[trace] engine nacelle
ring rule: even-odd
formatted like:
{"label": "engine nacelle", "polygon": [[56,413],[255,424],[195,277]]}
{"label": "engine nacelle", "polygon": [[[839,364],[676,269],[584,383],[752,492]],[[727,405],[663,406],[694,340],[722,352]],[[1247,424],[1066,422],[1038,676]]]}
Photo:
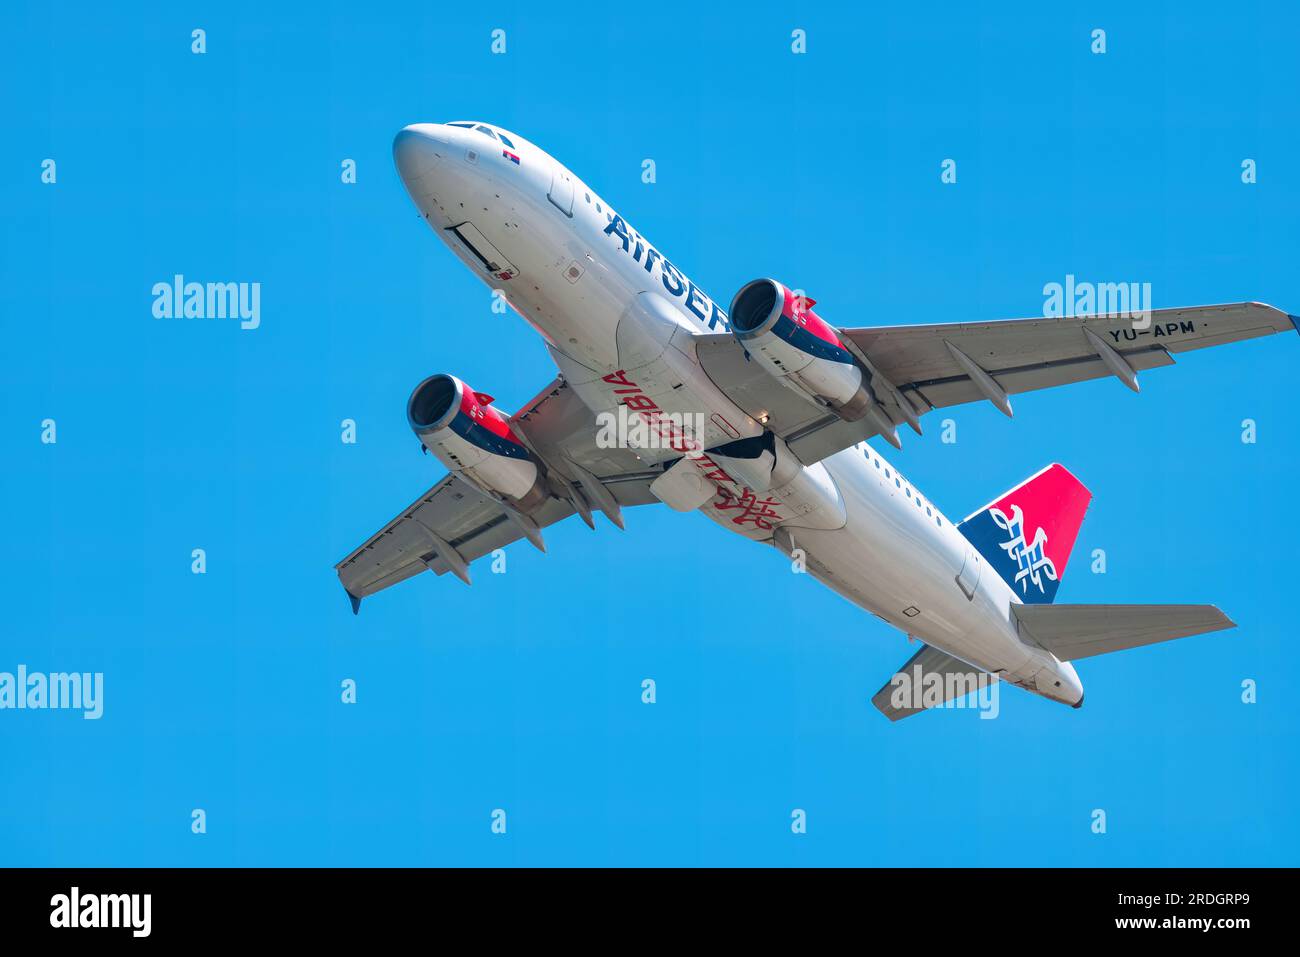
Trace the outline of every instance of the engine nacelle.
{"label": "engine nacelle", "polygon": [[851,421],[861,418],[874,401],[862,369],[831,327],[812,311],[813,301],[795,294],[774,279],[759,279],[746,284],[733,298],[729,314],[732,332],[754,361],[786,385],[807,398],[827,404],[842,418]]}
{"label": "engine nacelle", "polygon": [[542,472],[532,454],[513,433],[506,418],[491,405],[491,396],[475,392],[455,376],[438,374],[419,383],[408,401],[408,421],[422,444],[456,475],[494,497],[504,498],[521,512],[529,513],[549,498]]}

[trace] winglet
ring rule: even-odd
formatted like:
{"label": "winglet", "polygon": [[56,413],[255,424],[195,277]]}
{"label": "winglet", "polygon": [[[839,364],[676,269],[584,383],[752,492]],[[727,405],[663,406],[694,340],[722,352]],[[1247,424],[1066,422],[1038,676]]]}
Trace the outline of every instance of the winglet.
{"label": "winglet", "polygon": [[359,614],[359,610],[362,599],[349,591],[347,591],[348,596],[350,601],[353,613],[355,615]]}
{"label": "winglet", "polygon": [[1296,315],[1292,315],[1288,314],[1288,317],[1296,328],[1298,333],[1300,333],[1300,316]]}

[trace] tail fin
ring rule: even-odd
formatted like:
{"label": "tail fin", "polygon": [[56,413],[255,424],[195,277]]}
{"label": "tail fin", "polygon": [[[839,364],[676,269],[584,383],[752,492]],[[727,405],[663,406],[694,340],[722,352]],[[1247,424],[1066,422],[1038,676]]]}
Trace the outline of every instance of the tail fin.
{"label": "tail fin", "polygon": [[959,530],[1026,604],[1045,604],[1053,601],[1092,495],[1063,465],[1054,463],[1007,492],[960,523]]}

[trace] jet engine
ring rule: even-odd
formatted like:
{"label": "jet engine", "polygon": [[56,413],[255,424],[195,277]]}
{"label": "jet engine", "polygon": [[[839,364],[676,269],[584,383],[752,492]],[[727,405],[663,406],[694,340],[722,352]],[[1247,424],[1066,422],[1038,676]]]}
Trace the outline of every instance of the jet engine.
{"label": "jet engine", "polygon": [[851,422],[860,418],[876,403],[862,368],[841,341],[835,330],[812,311],[814,301],[798,295],[773,279],[759,279],[746,284],[733,299],[729,313],[732,332],[753,360],[786,385],[808,398],[830,407],[843,419]]}
{"label": "jet engine", "polygon": [[453,375],[439,374],[427,378],[415,388],[408,403],[408,421],[425,448],[436,456],[451,472],[494,498],[503,499],[521,513],[530,513],[549,498],[542,471],[533,455],[513,433],[506,418],[492,406],[493,397],[474,391]]}

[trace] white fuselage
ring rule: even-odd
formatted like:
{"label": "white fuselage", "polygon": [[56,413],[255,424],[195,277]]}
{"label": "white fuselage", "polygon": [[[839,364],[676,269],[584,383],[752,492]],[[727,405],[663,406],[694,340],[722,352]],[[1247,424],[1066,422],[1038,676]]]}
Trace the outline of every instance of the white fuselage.
{"label": "white fuselage", "polygon": [[[409,192],[433,230],[472,271],[500,293],[541,334],[566,380],[595,414],[629,406],[699,417],[705,449],[763,434],[764,427],[732,403],[714,384],[695,359],[694,337],[729,329],[722,309],[571,172],[539,148],[500,127],[422,124],[402,130],[394,144],[395,161]],[[1011,606],[1020,600],[939,510],[865,442],[798,470],[794,479],[761,490],[706,457],[691,462],[719,491],[699,509],[728,530],[777,546],[836,592],[907,633],[972,665],[1054,700],[1077,704],[1083,693],[1073,666],[1020,639]],[[673,449],[638,448],[648,464],[681,458]]]}

